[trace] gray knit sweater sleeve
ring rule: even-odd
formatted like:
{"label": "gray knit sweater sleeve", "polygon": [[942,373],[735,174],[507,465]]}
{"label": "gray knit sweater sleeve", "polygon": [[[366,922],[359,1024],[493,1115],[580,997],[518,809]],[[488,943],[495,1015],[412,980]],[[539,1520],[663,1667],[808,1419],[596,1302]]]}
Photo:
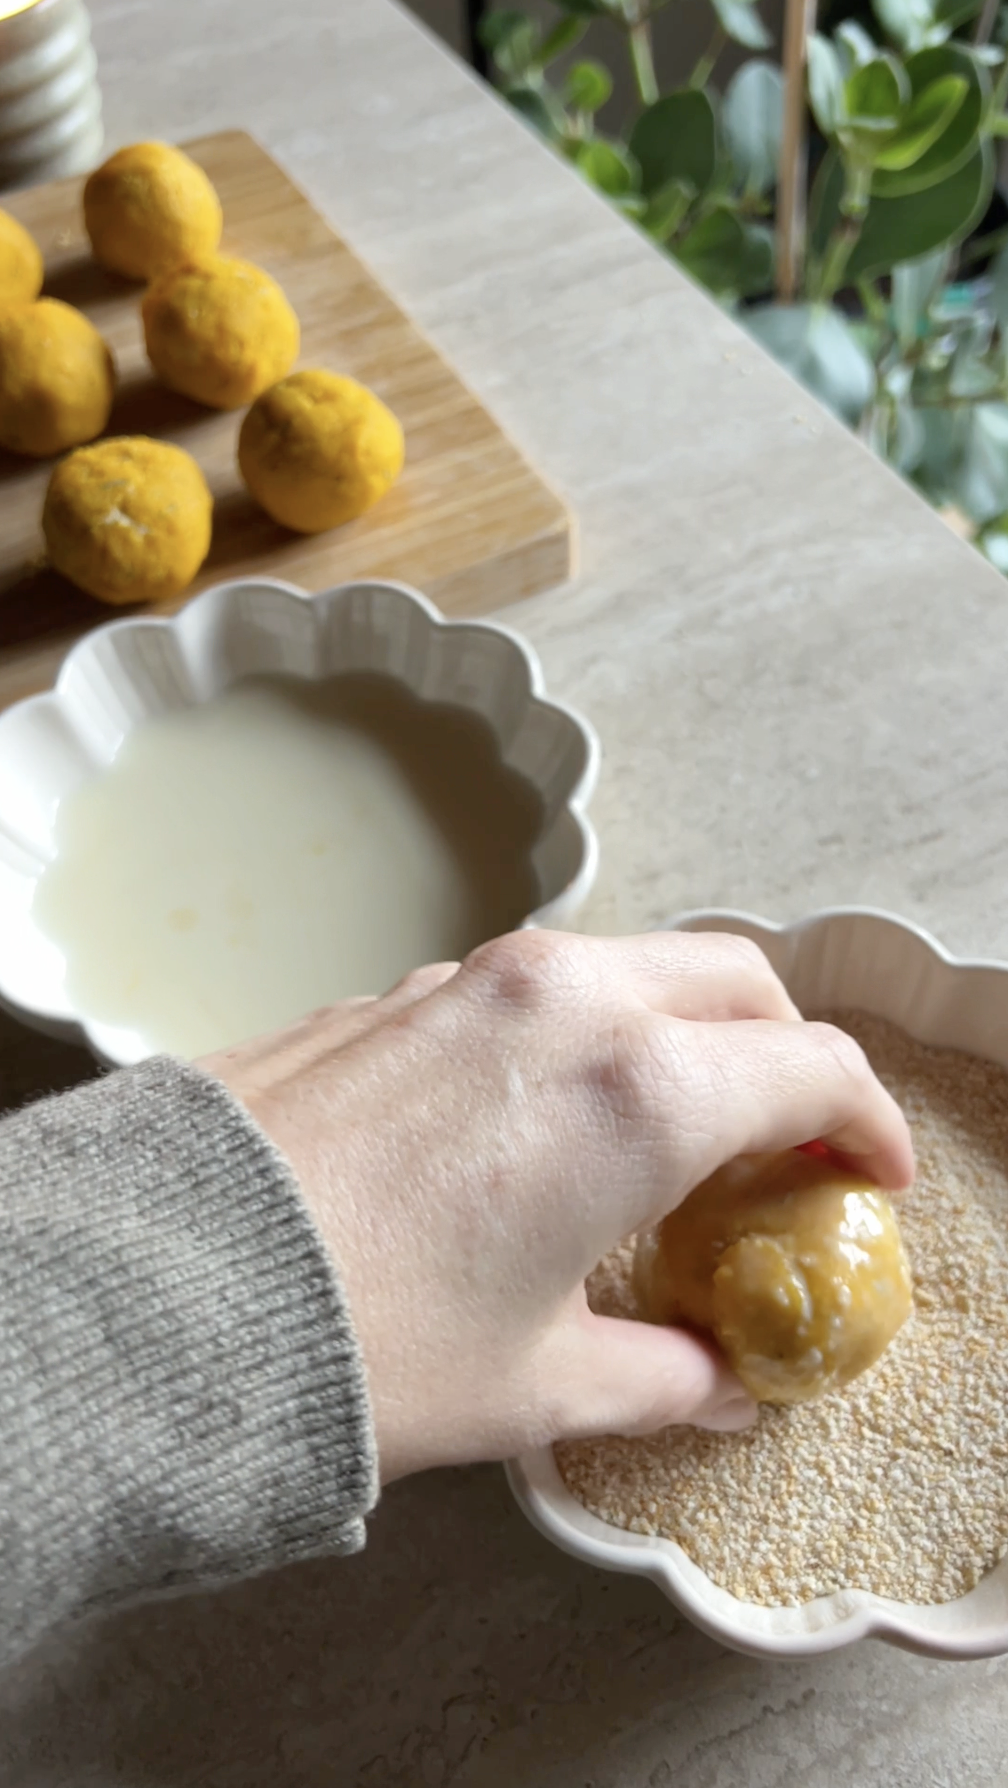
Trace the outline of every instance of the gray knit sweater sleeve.
{"label": "gray knit sweater sleeve", "polygon": [[377,1497],[376,1457],[365,1379],[341,1285],[287,1165],[255,1123],[221,1085],[191,1067],[160,1058],[32,1106],[0,1123],[0,1659],[16,1654],[57,1623],[152,1594],[222,1582],[322,1552],[350,1552],[364,1544],[363,1518]]}

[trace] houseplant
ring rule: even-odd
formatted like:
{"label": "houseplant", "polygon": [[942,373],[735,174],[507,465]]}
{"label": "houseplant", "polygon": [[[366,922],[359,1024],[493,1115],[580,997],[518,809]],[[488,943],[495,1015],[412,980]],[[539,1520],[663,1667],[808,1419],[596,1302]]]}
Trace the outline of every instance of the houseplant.
{"label": "houseplant", "polygon": [[[776,357],[938,505],[955,511],[992,561],[1008,572],[1008,230],[981,233],[994,194],[997,138],[1008,135],[1008,66],[999,41],[995,0],[872,0],[869,15],[841,19],[829,33],[809,30],[808,0],[787,0],[783,69],[762,54],[770,40],[754,0],[711,0],[711,41],[684,86],[661,94],[652,55],[651,19],[669,0],[555,0],[555,18],[545,29],[519,10],[492,10],[483,23],[484,38],[503,94],[533,127],[619,209],[727,306]],[[605,62],[569,58],[593,20],[602,21],[633,72],[635,102],[630,118],[602,127],[614,83]],[[718,58],[729,39],[753,52],[719,96],[711,84]]]}

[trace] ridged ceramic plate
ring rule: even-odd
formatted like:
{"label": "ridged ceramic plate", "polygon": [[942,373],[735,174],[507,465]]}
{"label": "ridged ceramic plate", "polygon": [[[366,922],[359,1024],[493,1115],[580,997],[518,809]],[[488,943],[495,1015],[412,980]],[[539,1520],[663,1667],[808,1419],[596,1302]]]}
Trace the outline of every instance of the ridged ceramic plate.
{"label": "ridged ceramic plate", "polygon": [[[704,1631],[728,1646],[756,1656],[802,1656],[830,1650],[871,1635],[920,1653],[949,1659],[991,1656],[1008,1651],[1008,1558],[971,1591],[957,1601],[935,1606],[908,1605],[858,1590],[840,1592],[796,1607],[762,1607],[742,1601],[716,1585],[674,1542],[612,1528],[587,1512],[565,1487],[549,1448],[510,1462],[507,1475],[518,1503],[535,1526],[562,1549],[594,1565],[648,1577]],[[1008,1068],[1008,964],[956,960],[924,931],[891,915],[868,909],[833,909],[786,927],[731,911],[689,912],[670,921],[670,929],[731,932],[753,938],[763,949],[801,1010],[858,1009],[895,1023],[920,1043],[967,1052]]]}
{"label": "ridged ceramic plate", "polygon": [[517,634],[494,623],[445,620],[428,600],[403,585],[377,582],[348,584],[311,596],[291,584],[264,579],[233,581],[207,590],[172,619],[128,618],[97,629],[70,651],[52,691],[17,704],[0,716],[0,1003],[26,1023],[52,1034],[85,1041],[100,1060],[116,1065],[137,1061],[152,1052],[140,1033],[94,1022],[67,998],[65,957],[32,922],[34,885],[54,853],[53,828],[59,802],[79,784],[110,764],[126,735],[150,717],[207,701],[242,678],[273,674],[319,679],[350,671],[385,672],[425,702],[446,703],[484,718],[498,741],[502,762],[531,782],[541,799],[545,819],[532,858],[542,898],[528,925],[558,924],[573,915],[597,872],[597,841],[585,813],[596,779],[600,747],[593,729],[566,706],[547,698],[538,658]]}

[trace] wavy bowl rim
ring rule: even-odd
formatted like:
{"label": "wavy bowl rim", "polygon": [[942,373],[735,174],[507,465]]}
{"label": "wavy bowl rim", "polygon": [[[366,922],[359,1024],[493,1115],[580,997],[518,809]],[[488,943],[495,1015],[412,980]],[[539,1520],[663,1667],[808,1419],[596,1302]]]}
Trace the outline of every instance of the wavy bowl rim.
{"label": "wavy bowl rim", "polygon": [[[561,1550],[583,1562],[650,1581],[704,1633],[737,1652],[758,1658],[805,1658],[838,1650],[863,1639],[875,1638],[920,1655],[948,1661],[969,1661],[1008,1654],[1008,1616],[999,1625],[987,1623],[974,1633],[940,1635],[920,1622],[934,1610],[881,1597],[870,1591],[842,1590],[804,1605],[821,1612],[823,1624],[808,1632],[753,1634],[717,1604],[730,1593],[717,1587],[675,1542],[611,1527],[583,1507],[563,1483],[551,1446],[530,1451],[505,1462],[505,1476],[516,1503],[534,1528]],[[882,907],[850,904],[821,908],[794,921],[775,921],[739,908],[693,908],[676,913],[661,929],[686,930],[739,926],[758,943],[761,937],[797,938],[837,920],[864,919],[892,927],[923,945],[936,963],[955,974],[979,971],[1008,975],[1008,960],[957,956],[924,927]],[[934,1606],[954,1607],[968,1600],[974,1589],[954,1603]],[[994,1568],[1005,1571],[1008,1559]],[[839,1619],[829,1615],[840,1606]]]}
{"label": "wavy bowl rim", "polygon": [[[402,580],[378,578],[350,579],[315,592],[283,579],[265,576],[227,579],[203,589],[173,615],[135,613],[98,624],[68,649],[50,687],[11,704],[0,715],[0,729],[6,716],[43,703],[59,702],[76,667],[93,653],[101,639],[138,629],[163,629],[181,634],[195,611],[226,605],[239,591],[264,588],[310,604],[337,598],[354,591],[369,590],[397,593],[421,613],[433,630],[488,634],[505,641],[523,661],[529,677],[529,703],[561,716],[579,734],[584,747],[584,768],[561,809],[572,816],[582,842],[578,869],[564,888],[526,917],[521,928],[540,928],[564,920],[580,907],[597,878],[600,842],[586,811],[596,788],[601,760],[601,742],[595,727],[574,707],[548,693],[539,653],[518,631],[502,622],[482,617],[452,617],[444,615],[430,598]],[[27,1004],[10,993],[0,977],[0,1009],[37,1032],[86,1047],[99,1064],[112,1068],[132,1065],[101,1040],[112,1028],[72,1011]],[[407,689],[412,687],[406,678],[399,679]]]}

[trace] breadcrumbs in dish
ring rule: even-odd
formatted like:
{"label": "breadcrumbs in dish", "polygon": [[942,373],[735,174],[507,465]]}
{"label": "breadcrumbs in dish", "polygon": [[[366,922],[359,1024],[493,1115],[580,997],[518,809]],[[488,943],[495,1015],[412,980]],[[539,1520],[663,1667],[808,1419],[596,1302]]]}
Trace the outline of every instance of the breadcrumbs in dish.
{"label": "breadcrumbs in dish", "polygon": [[[915,1311],[876,1367],[842,1391],[793,1408],[762,1406],[754,1429],[728,1436],[675,1427],[645,1439],[565,1443],[554,1450],[568,1488],[589,1511],[612,1526],[676,1541],[712,1581],[745,1601],[765,1606],[796,1605],[847,1588],[862,1588],[906,1603],[937,1604],[966,1594],[1008,1551],[1008,1073],[987,1061],[924,1047],[883,1020],[849,1013],[830,1015],[857,1039],[909,1118],[917,1156],[917,1184],[898,1209],[914,1281]],[[634,1316],[629,1242],[602,1261],[589,1283],[591,1307],[608,1314]]]}

